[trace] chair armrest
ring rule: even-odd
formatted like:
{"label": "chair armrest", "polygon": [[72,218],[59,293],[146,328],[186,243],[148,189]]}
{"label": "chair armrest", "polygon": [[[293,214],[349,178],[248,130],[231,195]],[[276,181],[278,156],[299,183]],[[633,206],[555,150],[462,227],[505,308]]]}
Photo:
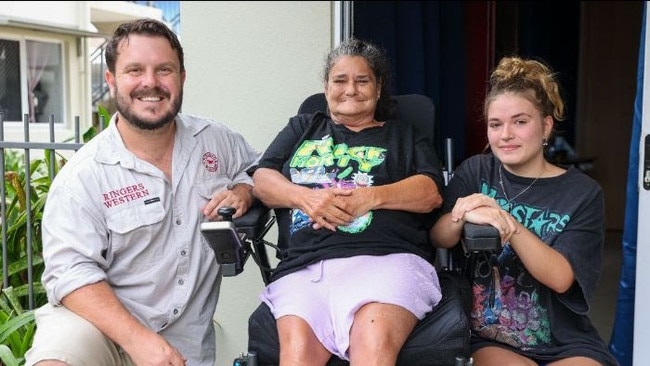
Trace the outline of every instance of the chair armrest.
{"label": "chair armrest", "polygon": [[466,267],[468,263],[463,263],[473,254],[483,252],[494,252],[499,251],[502,247],[498,230],[494,227],[490,225],[482,225],[470,223],[464,223],[460,241],[460,245],[456,245],[452,248],[436,248],[436,260],[435,265],[438,270],[446,270],[463,271]]}
{"label": "chair armrest", "polygon": [[498,231],[494,226],[469,223],[465,223],[463,227],[463,233],[461,239],[462,246],[465,253],[470,253],[484,251],[496,251],[501,249],[501,239]]}
{"label": "chair armrest", "polygon": [[247,238],[257,238],[261,236],[267,223],[270,219],[271,213],[270,215],[271,210],[262,204],[260,201],[256,200],[246,213],[240,217],[233,219],[235,226],[240,233],[244,233]]}

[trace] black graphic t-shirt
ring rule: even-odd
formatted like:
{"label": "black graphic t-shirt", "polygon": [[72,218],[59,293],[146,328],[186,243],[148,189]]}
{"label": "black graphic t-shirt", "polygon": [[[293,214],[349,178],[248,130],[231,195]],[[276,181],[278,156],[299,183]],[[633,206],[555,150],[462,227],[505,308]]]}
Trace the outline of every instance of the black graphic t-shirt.
{"label": "black graphic t-shirt", "polygon": [[[294,183],[315,189],[337,187],[354,189],[360,187],[375,186],[393,183],[416,174],[428,175],[441,187],[442,177],[440,163],[425,137],[417,134],[412,125],[401,121],[387,121],[383,126],[370,128],[357,132],[335,123],[325,114],[319,112],[314,114],[304,114],[291,118],[288,124],[276,137],[265,152],[258,166],[278,170]],[[432,261],[433,249],[428,240],[428,231],[433,221],[433,214],[420,214],[394,210],[373,210],[334,232],[327,230],[313,230],[307,214],[297,209],[280,209],[275,211],[281,229],[279,241],[281,261],[273,274],[273,280],[323,259],[346,257],[358,255],[380,255],[402,252],[414,253]]]}
{"label": "black graphic t-shirt", "polygon": [[[516,176],[502,169],[503,189],[499,183],[500,162],[491,154],[481,154],[469,158],[458,167],[444,192],[443,212],[450,212],[457,199],[475,193],[481,193],[495,199],[498,204],[543,241],[566,257],[573,269],[576,281],[565,294],[556,293],[533,278],[507,242],[498,253],[480,253],[473,256],[468,266],[472,280],[473,302],[470,320],[474,343],[494,342],[517,350],[521,353],[537,360],[549,360],[577,349],[584,355],[598,359],[605,364],[616,364],[587,315],[589,310],[588,301],[593,293],[601,274],[604,233],[604,198],[601,188],[593,179],[573,166],[560,176],[540,179],[533,183],[533,179]],[[507,197],[517,196],[515,200],[508,201]]]}

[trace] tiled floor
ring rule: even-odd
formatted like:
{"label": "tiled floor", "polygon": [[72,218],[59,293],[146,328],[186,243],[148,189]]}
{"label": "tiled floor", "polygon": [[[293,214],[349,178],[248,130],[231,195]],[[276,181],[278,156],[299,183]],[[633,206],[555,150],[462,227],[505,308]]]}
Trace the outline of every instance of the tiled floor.
{"label": "tiled floor", "polygon": [[608,231],[605,242],[605,247],[603,269],[603,274],[599,285],[592,299],[592,309],[590,315],[591,319],[605,341],[609,342],[614,324],[619,285],[620,273],[622,258],[622,231]]}

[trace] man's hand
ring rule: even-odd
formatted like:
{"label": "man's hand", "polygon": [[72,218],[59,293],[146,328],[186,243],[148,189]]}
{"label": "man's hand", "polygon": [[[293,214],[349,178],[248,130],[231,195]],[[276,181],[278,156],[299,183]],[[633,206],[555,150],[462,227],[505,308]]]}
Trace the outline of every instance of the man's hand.
{"label": "man's hand", "polygon": [[211,221],[215,221],[223,219],[218,213],[218,209],[225,206],[235,207],[236,211],[232,218],[239,217],[246,213],[254,201],[254,197],[252,193],[252,186],[244,183],[237,184],[231,189],[219,191],[213,194],[211,199],[204,207],[202,211],[206,218]]}
{"label": "man's hand", "polygon": [[170,365],[179,366],[186,366],[186,361],[182,354],[172,346],[161,336],[153,331],[148,330],[145,332],[136,332],[129,348],[125,349],[135,365],[141,366],[166,366]]}
{"label": "man's hand", "polygon": [[106,281],[101,281],[76,289],[62,299],[62,304],[72,311],[93,324],[103,333],[126,351],[135,365],[155,366],[166,365],[184,366],[186,361],[182,354],[172,346],[161,336],[138,321],[123,305],[115,295],[112,289]]}

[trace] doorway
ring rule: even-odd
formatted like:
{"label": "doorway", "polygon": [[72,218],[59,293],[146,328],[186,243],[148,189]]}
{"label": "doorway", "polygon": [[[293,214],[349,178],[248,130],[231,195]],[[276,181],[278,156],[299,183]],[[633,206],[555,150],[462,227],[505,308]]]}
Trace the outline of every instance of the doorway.
{"label": "doorway", "polygon": [[446,136],[454,139],[454,155],[457,162],[480,151],[485,144],[482,117],[482,101],[489,71],[501,56],[511,54],[544,59],[558,72],[567,108],[567,120],[562,122],[560,134],[580,158],[592,162],[584,168],[604,189],[608,230],[622,230],[624,221],[626,181],[632,121],[636,91],[638,54],[643,13],[643,1],[564,2],[560,3],[490,1],[492,2],[354,1],[352,35],[383,45],[395,65],[395,94],[421,93],[431,97],[436,106],[436,151],[442,156],[442,141]]}

